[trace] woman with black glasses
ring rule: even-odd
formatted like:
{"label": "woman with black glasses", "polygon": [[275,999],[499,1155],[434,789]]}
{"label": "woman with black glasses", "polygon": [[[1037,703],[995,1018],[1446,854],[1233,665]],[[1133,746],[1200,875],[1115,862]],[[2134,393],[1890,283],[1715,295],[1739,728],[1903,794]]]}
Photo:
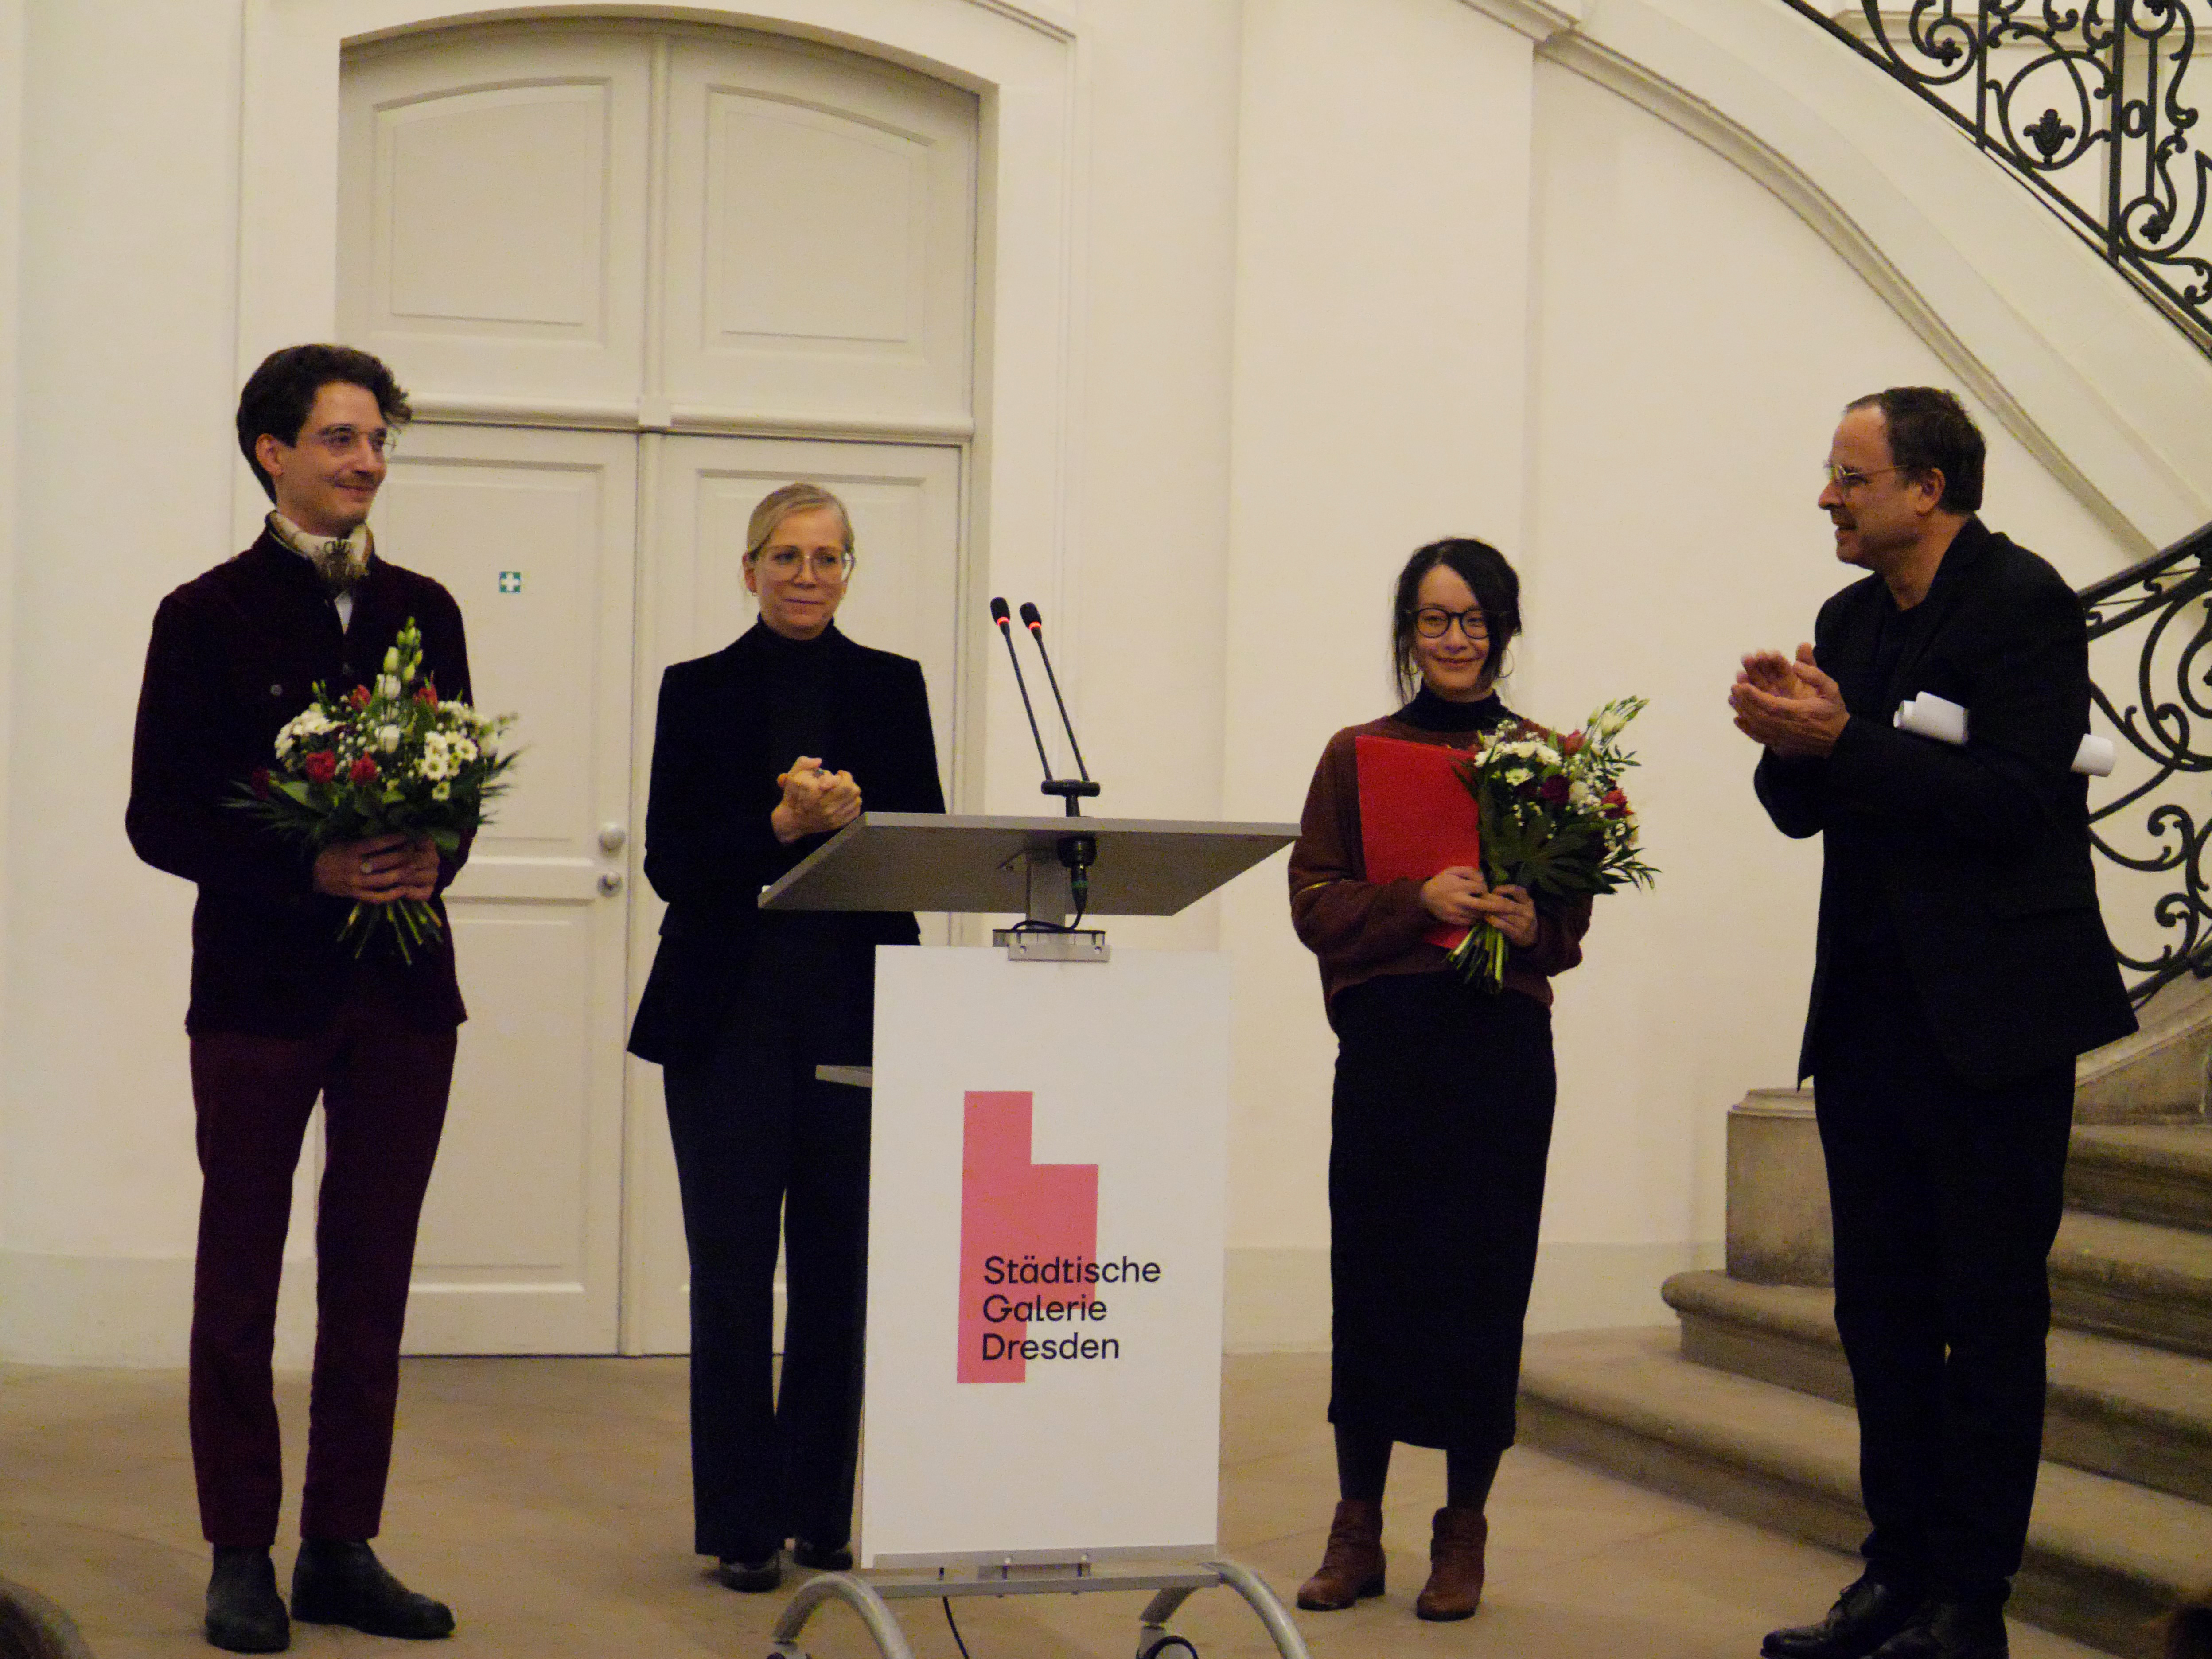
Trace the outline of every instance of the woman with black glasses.
{"label": "woman with black glasses", "polygon": [[[1482,542],[1454,538],[1419,549],[1399,575],[1392,611],[1393,666],[1403,707],[1388,717],[1337,732],[1316,767],[1290,865],[1291,903],[1297,936],[1317,955],[1330,1021],[1340,1041],[1333,1098],[1330,1173],[1334,1328],[1331,1402],[1340,1495],[1322,1566],[1297,1595],[1301,1609],[1339,1610],[1384,1589],[1381,1501],[1395,1442],[1444,1449],[1448,1503],[1433,1516],[1430,1576],[1414,1606],[1423,1620],[1462,1620],[1476,1611],[1483,1583],[1486,1497],[1504,1449],[1512,1443],[1522,1328],[1533,1273],[1555,1091],[1548,979],[1579,962],[1589,901],[1540,903],[1521,887],[1489,889],[1478,868],[1457,864],[1420,879],[1370,880],[1364,865],[1358,743],[1364,735],[1466,750],[1511,715],[1493,690],[1505,649],[1521,629],[1518,578],[1501,553]],[[1511,945],[1501,990],[1488,994],[1463,981],[1431,933],[1488,923]]]}

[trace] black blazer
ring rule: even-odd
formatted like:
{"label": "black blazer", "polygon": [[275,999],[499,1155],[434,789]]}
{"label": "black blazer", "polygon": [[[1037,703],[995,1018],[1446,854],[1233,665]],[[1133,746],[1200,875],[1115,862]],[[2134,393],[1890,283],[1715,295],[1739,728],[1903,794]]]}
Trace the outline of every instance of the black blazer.
{"label": "black blazer", "polygon": [[[451,1027],[465,1018],[449,938],[416,952],[411,968],[373,950],[359,961],[337,939],[351,902],[313,891],[311,851],[228,803],[256,769],[271,764],[276,733],[306,706],[318,681],[337,695],[368,682],[410,616],[422,634],[424,667],[443,696],[467,701],[471,691],[461,612],[437,581],[374,557],[356,591],[350,623],[344,627],[311,564],[266,532],[249,549],[167,594],[155,613],[137,713],[125,831],[145,862],[197,884],[188,1030],[304,1036],[325,1026],[343,995],[365,975],[380,979],[405,1018],[427,1028]],[[441,859],[441,890],[468,855],[465,843],[457,857]]]}
{"label": "black blazer", "polygon": [[[1814,1031],[1844,903],[1878,902],[1904,957],[1899,994],[1917,994],[1946,1060],[1968,1079],[1998,1085],[2129,1034],[2136,1025],[2098,906],[2087,828],[2086,778],[2069,771],[2091,709],[2086,629],[2080,601],[2051,565],[1982,525],[1970,518],[1947,551],[1922,606],[1894,613],[1880,576],[1871,576],[1832,596],[1820,610],[1815,635],[1819,665],[1838,681],[1852,718],[1827,758],[1763,757],[1756,773],[1757,794],[1777,825],[1793,838],[1826,832],[1817,960],[1799,1076],[1811,1074]],[[1925,690],[1966,708],[1969,742],[1954,746],[1893,728],[1898,703]],[[1877,684],[1875,644],[1886,611],[1893,627],[1911,619],[1908,647]]]}
{"label": "black blazer", "polygon": [[[644,874],[667,906],[655,960],[630,1033],[629,1052],[657,1063],[702,1058],[739,991],[759,922],[757,895],[829,839],[812,836],[786,847],[774,836],[769,817],[781,796],[775,780],[795,757],[769,754],[767,715],[776,664],[793,645],[758,623],[720,653],[670,666],[660,685],[647,820]],[[918,662],[853,643],[831,624],[816,645],[833,656],[824,764],[853,773],[869,811],[942,813],[945,810],[925,683]],[[854,913],[846,918],[847,939],[861,945],[917,943],[919,930],[911,913]]]}

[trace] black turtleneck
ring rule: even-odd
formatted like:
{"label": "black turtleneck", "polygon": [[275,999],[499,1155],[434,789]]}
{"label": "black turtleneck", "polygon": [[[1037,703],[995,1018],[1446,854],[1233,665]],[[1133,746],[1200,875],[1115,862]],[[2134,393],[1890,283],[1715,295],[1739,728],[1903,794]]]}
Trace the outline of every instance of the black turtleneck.
{"label": "black turtleneck", "polygon": [[811,639],[796,639],[780,634],[762,623],[757,624],[769,669],[770,694],[767,714],[769,754],[779,772],[803,755],[822,758],[832,771],[838,769],[839,761],[827,752],[830,737],[830,680],[835,671],[829,646],[835,629],[832,623]]}
{"label": "black turtleneck", "polygon": [[1413,699],[1391,718],[1421,731],[1444,733],[1486,732],[1510,716],[1495,692],[1473,702],[1458,702],[1442,698],[1425,684]]}

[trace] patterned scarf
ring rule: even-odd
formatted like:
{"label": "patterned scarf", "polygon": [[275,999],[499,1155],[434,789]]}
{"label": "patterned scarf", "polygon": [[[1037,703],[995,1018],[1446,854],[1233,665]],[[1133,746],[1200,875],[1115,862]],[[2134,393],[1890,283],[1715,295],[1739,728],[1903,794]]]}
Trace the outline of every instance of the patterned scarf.
{"label": "patterned scarf", "polygon": [[271,510],[267,518],[268,527],[281,543],[308,560],[314,567],[333,599],[350,591],[366,576],[374,540],[365,523],[343,538],[318,537],[303,530],[280,512]]}

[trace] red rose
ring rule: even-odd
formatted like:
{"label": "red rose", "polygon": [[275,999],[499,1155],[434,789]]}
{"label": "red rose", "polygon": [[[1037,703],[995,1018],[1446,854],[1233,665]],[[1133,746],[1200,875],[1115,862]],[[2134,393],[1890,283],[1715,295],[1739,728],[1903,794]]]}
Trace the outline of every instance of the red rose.
{"label": "red rose", "polygon": [[1546,804],[1555,806],[1565,803],[1569,799],[1570,788],[1568,781],[1565,776],[1554,775],[1543,779],[1539,788],[1539,799]]}
{"label": "red rose", "polygon": [[416,700],[434,708],[439,702],[434,684],[427,681],[416,690]]}
{"label": "red rose", "polygon": [[1625,817],[1629,810],[1627,799],[1622,790],[1617,787],[1607,792],[1601,799],[1605,811],[1605,816],[1610,818],[1618,819]]}
{"label": "red rose", "polygon": [[326,750],[312,752],[306,757],[303,765],[306,775],[312,783],[327,783],[332,780],[336,774],[337,758],[333,751]]}
{"label": "red rose", "polygon": [[374,781],[379,775],[377,764],[372,755],[364,752],[353,763],[349,772],[349,781],[356,784],[364,784]]}
{"label": "red rose", "polygon": [[1583,745],[1586,740],[1584,732],[1577,731],[1565,735],[1559,743],[1559,752],[1564,756],[1571,757],[1578,751]]}
{"label": "red rose", "polygon": [[356,708],[365,708],[371,700],[371,694],[368,687],[364,684],[356,686],[349,695],[348,700]]}
{"label": "red rose", "polygon": [[255,799],[267,800],[270,793],[270,770],[267,766],[256,768],[251,777],[251,785]]}

